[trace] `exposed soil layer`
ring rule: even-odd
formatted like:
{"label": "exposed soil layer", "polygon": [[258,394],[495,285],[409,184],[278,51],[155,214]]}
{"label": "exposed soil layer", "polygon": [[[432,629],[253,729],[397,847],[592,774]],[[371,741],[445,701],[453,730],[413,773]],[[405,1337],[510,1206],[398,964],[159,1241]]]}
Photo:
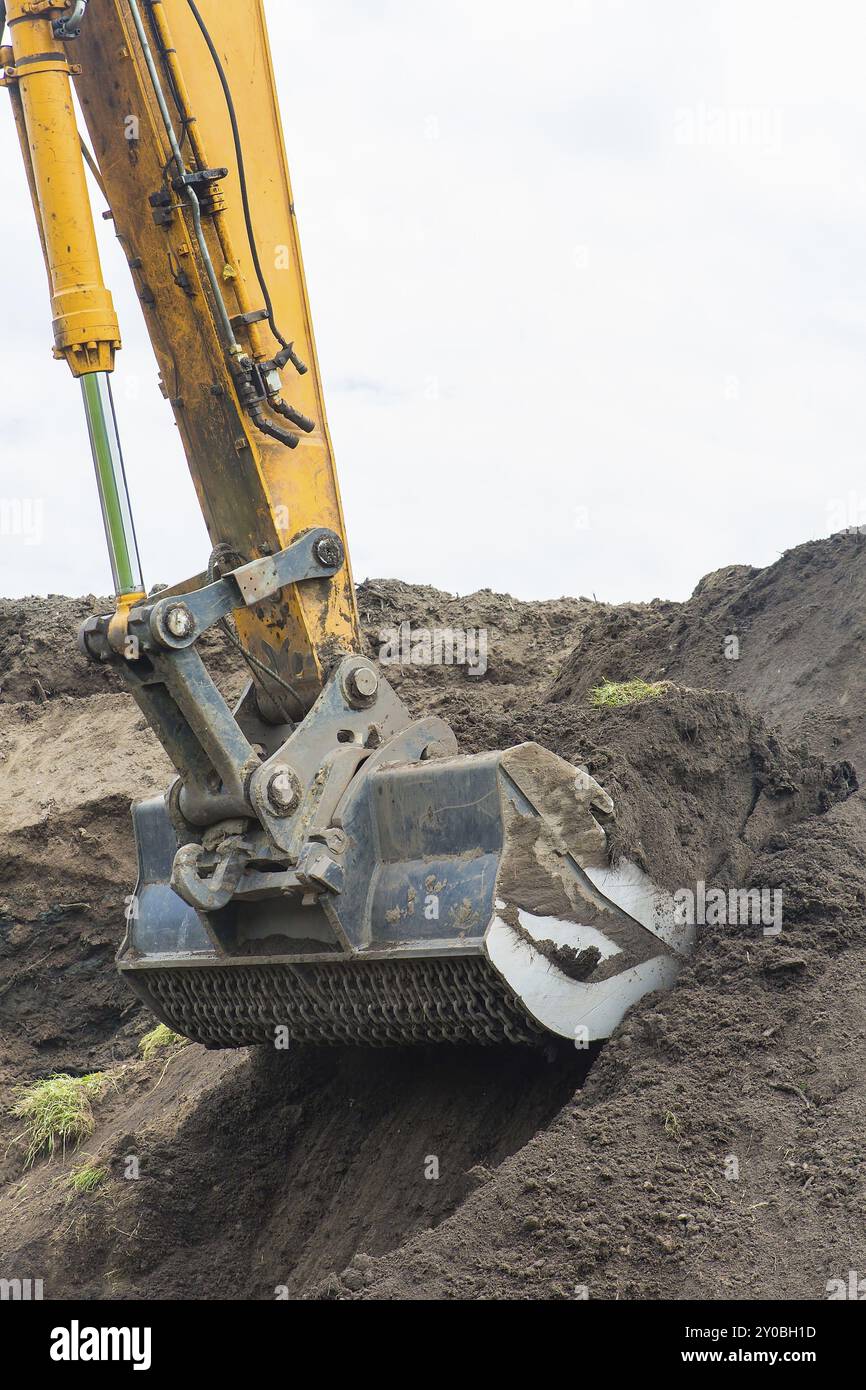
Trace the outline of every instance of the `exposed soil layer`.
{"label": "exposed soil layer", "polygon": [[[697,949],[672,992],[642,1000],[599,1054],[567,1049],[553,1060],[523,1049],[261,1050],[209,1053],[193,1044],[135,1058],[150,1017],[119,981],[111,964],[135,870],[128,801],[167,782],[168,762],[129,698],[74,651],[74,629],[96,602],[56,598],[0,603],[0,1100],[6,1110],[14,1084],[56,1071],[110,1070],[114,1083],[96,1109],[96,1130],[79,1151],[25,1168],[17,1122],[4,1113],[0,1128],[0,1277],[43,1277],[47,1296],[252,1297],[420,1298],[665,1297],[810,1298],[866,1262],[866,976],[866,811],[854,770],[866,747],[861,711],[866,552],[861,536],[843,536],[797,548],[763,571],[739,567],[706,577],[687,603],[608,606],[576,598],[531,605],[485,591],[461,599],[388,580],[361,585],[359,599],[370,654],[378,654],[400,626],[485,632],[486,672],[472,676],[463,665],[389,665],[385,672],[414,711],[444,715],[466,752],[536,739],[573,763],[585,765],[615,799],[614,849],[637,859],[667,888],[706,885],[782,892],[783,932],[765,936],[757,925],[699,927]],[[662,697],[622,709],[595,709],[587,697],[601,679],[671,680]],[[89,1195],[72,1195],[67,1175],[84,1158],[107,1167],[107,1179]],[[213,637],[208,660],[226,690],[241,684],[233,654]]]}
{"label": "exposed soil layer", "polygon": [[787,734],[808,739],[811,749],[866,762],[866,728],[862,716],[866,691],[866,664],[862,658],[866,636],[866,536],[856,531],[799,546],[766,570],[734,565],[705,576],[686,603],[656,602],[621,606],[592,605],[575,635],[576,640],[555,681],[551,698],[566,702],[581,698],[602,679],[669,679],[679,684],[738,692]]}

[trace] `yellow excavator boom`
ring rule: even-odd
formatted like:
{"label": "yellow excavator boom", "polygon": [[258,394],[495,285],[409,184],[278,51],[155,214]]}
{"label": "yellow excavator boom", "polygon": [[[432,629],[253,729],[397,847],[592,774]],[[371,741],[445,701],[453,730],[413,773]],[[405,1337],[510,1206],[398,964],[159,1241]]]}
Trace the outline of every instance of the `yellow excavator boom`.
{"label": "yellow excavator boom", "polygon": [[[55,38],[51,29],[69,15],[70,6],[7,0],[10,45],[4,80],[23,112],[23,145],[51,279],[56,348],[77,374],[110,370],[120,336],[109,293],[103,285],[70,91],[73,81],[117,236],[127,258],[159,366],[161,386],[175,417],[212,544],[236,563],[278,551],[310,526],[326,526],[344,541],[345,529],[315,347],[262,0],[158,0],[89,0],[75,38]],[[239,616],[239,636],[260,665],[253,669],[270,707],[298,718],[313,702],[336,652],[356,649],[359,632],[349,563],[332,579],[291,587]],[[289,343],[293,352],[251,411],[240,400],[247,381],[236,365],[246,356],[260,370]],[[189,186],[199,206],[196,218],[172,152],[175,143],[194,182]],[[273,407],[277,400],[311,426],[298,429]],[[296,437],[294,448],[262,431],[262,426]],[[267,680],[270,669],[292,688]]]}
{"label": "yellow excavator boom", "polygon": [[[684,942],[667,901],[635,865],[610,863],[607,832],[613,804],[594,780],[535,744],[462,758],[444,720],[412,718],[376,664],[361,654],[355,600],[261,0],[0,0],[3,82],[10,94],[53,300],[55,352],[81,380],[116,591],[116,611],[87,619],[78,638],[86,655],[117,670],[170,755],[179,774],[168,790],[133,807],[140,874],[117,964],[129,983],[165,1023],[212,1047],[272,1041],[278,1029],[297,1041],[370,1044],[441,1041],[538,1043],[552,1035],[583,1045],[608,1034],[633,1000],[672,981]],[[120,333],[100,267],[84,160],[90,163],[129,266],[213,545],[206,573],[149,594],[144,591],[109,382]],[[240,647],[253,676],[237,705],[230,709],[201,661],[197,639],[219,623]],[[93,153],[79,141],[72,95],[74,83]]]}

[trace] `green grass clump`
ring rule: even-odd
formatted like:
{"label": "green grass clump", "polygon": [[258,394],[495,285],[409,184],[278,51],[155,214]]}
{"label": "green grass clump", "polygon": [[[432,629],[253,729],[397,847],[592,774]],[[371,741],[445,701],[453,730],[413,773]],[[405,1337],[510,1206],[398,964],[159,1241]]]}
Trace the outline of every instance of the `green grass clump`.
{"label": "green grass clump", "polygon": [[605,681],[591,691],[591,704],[598,707],[622,707],[651,698],[657,698],[670,688],[670,682],[647,682],[639,677],[625,682]]}
{"label": "green grass clump", "polygon": [[79,1195],[91,1193],[107,1178],[107,1168],[89,1164],[85,1164],[73,1171],[69,1176],[69,1183],[74,1192]]}
{"label": "green grass clump", "polygon": [[95,1122],[91,1103],[102,1094],[109,1082],[106,1073],[94,1073],[79,1077],[58,1073],[33,1084],[14,1088],[11,1113],[25,1121],[28,1144],[25,1164],[30,1165],[42,1151],[52,1155],[59,1142],[64,1152],[67,1144],[76,1145],[93,1131]]}
{"label": "green grass clump", "polygon": [[171,1029],[167,1025],[160,1023],[152,1030],[141,1038],[138,1045],[143,1060],[148,1061],[162,1048],[176,1044],[185,1045],[189,1040]]}

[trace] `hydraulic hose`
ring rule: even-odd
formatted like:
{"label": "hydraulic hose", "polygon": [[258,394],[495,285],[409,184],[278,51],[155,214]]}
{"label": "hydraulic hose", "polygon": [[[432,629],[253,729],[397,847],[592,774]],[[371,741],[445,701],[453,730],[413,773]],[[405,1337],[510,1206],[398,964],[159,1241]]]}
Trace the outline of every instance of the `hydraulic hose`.
{"label": "hydraulic hose", "polygon": [[280,426],[266,418],[260,403],[256,403],[248,407],[248,412],[256,427],[264,434],[274,439],[292,449],[296,448],[299,442],[299,436],[294,432],[285,430]]}
{"label": "hydraulic hose", "polygon": [[[186,171],[182,153],[176,135],[142,18],[137,0],[129,0],[130,10],[154,90],[179,178],[184,179]],[[196,240],[214,296],[224,336],[231,353],[236,356],[241,355],[241,349],[236,338],[203,232],[199,200],[193,188],[186,184],[186,195],[192,215]]]}
{"label": "hydraulic hose", "polygon": [[289,343],[280,331],[276,323],[273,305],[259,257],[252,220],[242,145],[233,99],[225,71],[216,48],[195,0],[188,0],[189,7],[211,56],[223,91],[232,131],[243,210],[252,261],[263,298],[268,322],[274,336],[285,351],[286,359],[291,361],[301,375],[308,371],[306,366],[294,351],[293,344]]}
{"label": "hydraulic hose", "polygon": [[[154,90],[180,183],[184,188],[192,214],[196,239],[213,293],[229,354],[236,361],[243,356],[243,351],[237,340],[207,245],[202,226],[200,204],[195,191],[186,180],[186,167],[137,0],[129,0],[130,10]],[[214,60],[229,110],[234,138],[245,221],[256,272],[266,303],[269,324],[281,344],[286,358],[292,360],[299,371],[306,371],[290,344],[278,333],[274,321],[272,304],[265,285],[252,228],[240,137],[233,103],[223,68],[197,7],[190,1],[192,10]],[[247,411],[259,431],[290,448],[296,448],[299,436],[268,420],[259,404],[252,405],[244,401]],[[300,417],[305,422],[299,426],[307,430],[306,417]]]}
{"label": "hydraulic hose", "polygon": [[303,431],[310,434],[315,428],[315,422],[292,407],[280,398],[276,398],[269,402],[272,409],[286,418]]}

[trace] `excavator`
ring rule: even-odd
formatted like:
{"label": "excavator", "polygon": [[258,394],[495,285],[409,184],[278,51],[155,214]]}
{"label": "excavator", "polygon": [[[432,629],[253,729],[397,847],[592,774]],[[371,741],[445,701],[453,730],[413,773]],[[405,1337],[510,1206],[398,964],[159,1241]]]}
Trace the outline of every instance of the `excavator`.
{"label": "excavator", "polygon": [[[116,963],[124,979],[164,1024],[211,1048],[272,1043],[395,1045],[441,1042],[549,1046],[556,1037],[582,1047],[608,1036],[638,997],[671,985],[688,942],[667,898],[635,863],[611,860],[612,801],[591,775],[534,743],[465,756],[441,717],[413,718],[362,641],[282,133],[263,0],[0,0],[0,82],[9,95],[49,284],[55,354],[80,382],[115,590],[113,611],[86,619],[78,636],[82,652],[116,671],[170,757],[177,774],[167,790],[133,805],[139,874]],[[99,194],[128,264],[213,548],[200,573],[169,586],[144,586],[110,382],[121,337],[111,294],[103,280],[89,188]],[[231,707],[206,668],[199,639],[219,627],[249,670],[243,693]]]}

